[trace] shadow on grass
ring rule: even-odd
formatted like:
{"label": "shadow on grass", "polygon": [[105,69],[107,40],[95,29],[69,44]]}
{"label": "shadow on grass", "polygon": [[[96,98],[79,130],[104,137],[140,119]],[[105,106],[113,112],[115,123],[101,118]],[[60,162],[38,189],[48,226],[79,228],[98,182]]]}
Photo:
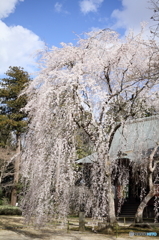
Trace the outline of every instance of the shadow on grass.
{"label": "shadow on grass", "polygon": [[[53,220],[51,224],[47,224],[47,226],[37,230],[32,226],[34,225],[25,225],[24,220],[22,217],[16,216],[0,216],[0,228],[6,230],[12,231],[17,233],[22,234],[31,238],[37,238],[41,239],[56,235],[62,236],[64,234],[74,232],[78,232],[79,230],[78,222],[78,218],[74,219],[73,218],[69,219],[69,228],[66,223],[65,228],[60,228],[60,221],[57,225],[57,222]],[[125,226],[115,225],[113,229],[113,232],[109,235],[112,235],[122,237],[122,236],[126,238],[129,234],[129,232],[148,232],[156,232],[159,237],[159,226],[154,225],[150,224],[151,228],[144,228],[129,226]],[[93,230],[88,218],[88,221],[85,228],[85,233],[92,233],[96,234],[96,233],[108,235],[108,234],[104,228],[99,230],[96,226]]]}

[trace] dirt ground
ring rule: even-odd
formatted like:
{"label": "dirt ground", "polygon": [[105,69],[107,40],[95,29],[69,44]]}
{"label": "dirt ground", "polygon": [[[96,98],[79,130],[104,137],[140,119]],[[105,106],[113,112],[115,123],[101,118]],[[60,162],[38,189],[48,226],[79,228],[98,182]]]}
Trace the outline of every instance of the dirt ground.
{"label": "dirt ground", "polygon": [[[159,239],[159,234],[158,232],[158,236],[148,237],[150,236],[129,236],[129,232],[133,230],[128,228],[128,225],[123,228],[121,232],[115,233],[114,235],[110,235],[97,233],[92,232],[90,229],[84,232],[80,232],[76,230],[78,230],[78,219],[72,219],[69,221],[70,225],[69,230],[67,225],[62,228],[60,225],[55,226],[51,225],[45,226],[47,227],[40,229],[42,230],[36,230],[31,226],[26,226],[24,223],[24,219],[21,217],[4,216],[0,216],[0,240],[116,240],[124,240],[128,239],[141,240],[146,240],[144,239],[150,240]],[[141,233],[146,232],[147,232],[146,229]],[[139,230],[135,231],[139,233]]]}
{"label": "dirt ground", "polygon": [[150,240],[159,239],[159,237],[155,238],[154,236],[153,238],[151,237],[129,237],[130,236],[120,237],[110,236],[101,234],[89,233],[79,233],[75,232],[67,233],[54,233],[48,237],[44,237],[40,236],[38,238],[36,237],[29,237],[19,233],[16,233],[12,231],[4,230],[0,230],[0,240],[39,240],[124,240],[128,239],[141,240],[146,240],[144,239]]}

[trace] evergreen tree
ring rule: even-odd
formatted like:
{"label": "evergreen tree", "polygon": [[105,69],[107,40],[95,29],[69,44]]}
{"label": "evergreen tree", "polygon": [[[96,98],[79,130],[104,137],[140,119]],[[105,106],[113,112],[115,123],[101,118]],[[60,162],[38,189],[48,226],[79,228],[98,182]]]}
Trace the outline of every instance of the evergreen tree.
{"label": "evergreen tree", "polygon": [[25,106],[27,102],[27,98],[26,94],[22,94],[22,92],[27,85],[31,81],[29,74],[20,67],[9,67],[9,69],[6,73],[6,78],[1,79],[0,98],[0,146],[6,147],[6,146],[10,145],[10,137],[13,132],[16,137],[15,144],[14,144],[16,156],[13,161],[14,167],[14,176],[13,185],[11,191],[11,205],[15,206],[17,201],[17,185],[19,181],[19,176],[20,154],[20,135],[25,129],[27,125],[27,121],[26,120],[27,114],[20,110]]}
{"label": "evergreen tree", "polygon": [[[16,135],[19,136],[21,132],[23,132],[24,128],[26,125],[26,121],[24,120],[26,117],[26,113],[20,110],[26,105],[27,101],[27,97],[25,94],[21,95],[20,94],[22,91],[24,89],[31,79],[30,80],[29,74],[20,67],[9,67],[9,69],[6,73],[7,77],[2,79],[1,79],[0,100],[1,105],[0,106],[0,139],[1,145],[5,145],[10,132],[15,130]],[[4,139],[4,133],[6,137]]]}

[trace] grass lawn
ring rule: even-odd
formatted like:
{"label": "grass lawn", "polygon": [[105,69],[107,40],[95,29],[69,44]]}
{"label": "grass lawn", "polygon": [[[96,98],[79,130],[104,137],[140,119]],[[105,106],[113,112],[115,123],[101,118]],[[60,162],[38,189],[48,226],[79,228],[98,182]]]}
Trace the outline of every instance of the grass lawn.
{"label": "grass lawn", "polygon": [[[0,215],[0,229],[9,230],[26,235],[27,236],[33,238],[46,238],[51,236],[55,234],[62,234],[66,233],[69,234],[73,233],[78,232],[78,217],[72,217],[68,218],[68,222],[65,222],[67,223],[63,225],[62,226],[60,222],[53,220],[52,223],[48,223],[45,227],[43,227],[40,229],[35,229],[33,225],[32,224],[28,225],[25,224],[24,219],[22,216],[18,216]],[[114,233],[112,235],[115,237],[121,237],[128,240],[129,232],[136,232],[140,233],[147,232],[157,232],[157,233],[159,237],[159,225],[157,225],[151,224],[152,229],[148,228],[138,228],[130,227],[130,226],[119,223],[119,224],[115,229]],[[97,234],[100,234],[107,235],[103,229],[99,231],[97,226],[98,225],[94,226],[94,230],[92,232],[92,227],[93,223],[91,219],[87,218],[85,220],[86,223],[86,227],[85,234],[90,233],[95,235],[93,236],[97,236]],[[149,236],[148,239],[150,239]],[[69,226],[68,224],[69,221]]]}

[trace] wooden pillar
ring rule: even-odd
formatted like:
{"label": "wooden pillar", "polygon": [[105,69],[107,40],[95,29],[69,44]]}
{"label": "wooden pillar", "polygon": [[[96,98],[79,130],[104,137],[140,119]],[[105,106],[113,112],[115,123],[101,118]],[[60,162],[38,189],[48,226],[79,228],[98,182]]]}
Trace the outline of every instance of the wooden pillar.
{"label": "wooden pillar", "polygon": [[85,221],[84,212],[79,212],[79,231],[83,231],[81,232],[85,231]]}
{"label": "wooden pillar", "polygon": [[11,195],[11,204],[12,206],[16,206],[17,198],[17,188],[16,184],[17,185],[19,181],[19,177],[20,161],[20,137],[18,137],[17,144],[16,155],[14,165],[14,180],[13,184],[14,183]]}

